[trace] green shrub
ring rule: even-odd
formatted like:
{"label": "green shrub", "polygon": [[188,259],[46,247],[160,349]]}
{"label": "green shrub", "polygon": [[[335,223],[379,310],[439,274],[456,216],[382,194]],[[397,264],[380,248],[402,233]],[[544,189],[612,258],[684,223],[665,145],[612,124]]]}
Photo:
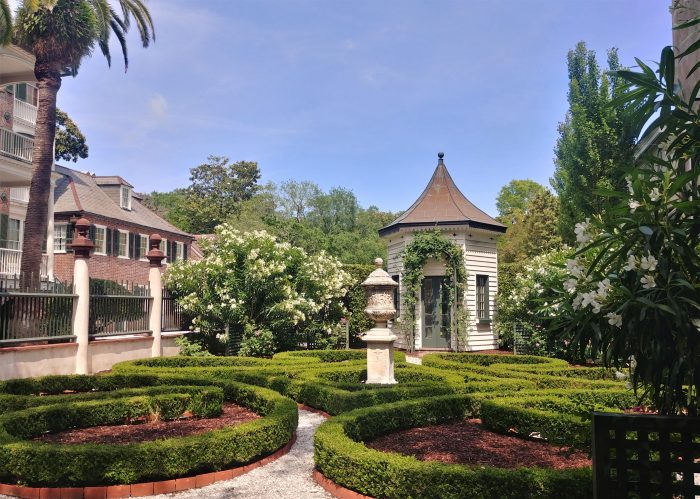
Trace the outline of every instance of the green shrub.
{"label": "green shrub", "polygon": [[592,474],[590,468],[555,470],[535,468],[501,469],[488,466],[466,466],[420,461],[410,456],[381,452],[367,448],[362,442],[392,431],[413,427],[424,426],[474,416],[468,395],[454,395],[382,405],[378,407],[359,409],[332,419],[319,427],[315,439],[315,459],[317,467],[326,477],[343,486],[373,497],[398,498],[414,497],[437,498],[520,498],[527,497],[550,498],[587,498],[592,496]]}

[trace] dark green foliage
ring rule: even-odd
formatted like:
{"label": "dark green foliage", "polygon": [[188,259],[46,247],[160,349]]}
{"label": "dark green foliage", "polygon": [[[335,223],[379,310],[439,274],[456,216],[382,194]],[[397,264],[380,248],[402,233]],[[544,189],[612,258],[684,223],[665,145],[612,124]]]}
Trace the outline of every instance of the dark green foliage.
{"label": "dark green foliage", "polygon": [[55,150],[55,161],[61,160],[77,162],[78,159],[84,159],[88,157],[88,147],[85,137],[74,121],[64,112],[57,108],[56,111],[56,127]]}

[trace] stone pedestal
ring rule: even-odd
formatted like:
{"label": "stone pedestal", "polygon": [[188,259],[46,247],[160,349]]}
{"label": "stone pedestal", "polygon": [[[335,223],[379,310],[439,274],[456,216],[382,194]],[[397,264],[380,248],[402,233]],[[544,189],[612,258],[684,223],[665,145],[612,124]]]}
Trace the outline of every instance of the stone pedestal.
{"label": "stone pedestal", "polygon": [[362,340],[367,343],[367,383],[372,384],[393,384],[397,383],[394,377],[394,368],[393,345],[398,336],[392,335],[389,329],[382,328],[374,328],[362,336]]}
{"label": "stone pedestal", "polygon": [[362,340],[367,343],[367,384],[395,384],[394,371],[393,344],[397,338],[387,326],[387,321],[393,319],[396,313],[393,303],[393,293],[398,284],[382,269],[383,261],[378,257],[375,261],[376,268],[362,284],[367,294],[367,307],[364,312],[369,318],[375,321],[375,327],[362,336]]}

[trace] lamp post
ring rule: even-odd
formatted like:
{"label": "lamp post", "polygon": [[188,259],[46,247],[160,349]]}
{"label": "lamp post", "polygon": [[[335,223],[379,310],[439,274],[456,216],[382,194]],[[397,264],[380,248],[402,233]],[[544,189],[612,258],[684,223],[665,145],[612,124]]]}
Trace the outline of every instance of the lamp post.
{"label": "lamp post", "polygon": [[388,321],[394,319],[396,312],[393,301],[393,291],[398,285],[382,267],[384,262],[380,257],[374,260],[376,268],[362,284],[367,296],[367,306],[364,311],[368,318],[375,322],[375,326],[362,336],[362,340],[367,343],[367,384],[395,384],[394,371],[393,346],[394,342],[397,338],[387,326]]}

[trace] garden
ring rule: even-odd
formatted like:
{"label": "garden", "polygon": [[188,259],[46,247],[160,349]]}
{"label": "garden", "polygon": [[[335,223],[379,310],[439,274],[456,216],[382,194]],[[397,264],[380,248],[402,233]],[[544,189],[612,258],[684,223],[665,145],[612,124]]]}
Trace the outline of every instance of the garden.
{"label": "garden", "polygon": [[[117,364],[110,374],[86,376],[55,376],[7,381],[0,385],[0,481],[4,484],[35,488],[58,487],[76,488],[162,482],[178,478],[214,474],[248,465],[286,446],[293,438],[297,423],[297,403],[332,416],[315,432],[314,459],[317,472],[339,486],[374,497],[591,497],[592,489],[590,416],[593,409],[624,413],[636,407],[639,400],[614,371],[600,367],[572,367],[564,361],[539,357],[449,353],[426,355],[422,365],[408,364],[403,353],[395,353],[397,386],[369,385],[362,382],[366,374],[365,351],[288,351],[266,359],[243,357],[180,357],[139,360]],[[111,425],[182,424],[183,418],[216,420],[234,407],[254,414],[219,427],[209,424],[197,431],[117,443],[89,434],[80,439],[70,433]],[[444,456],[493,438],[521,460],[509,460],[494,446],[481,462],[466,455],[455,461]],[[407,429],[445,430],[445,436],[431,438],[432,445],[444,446],[437,456],[420,456],[420,439],[405,433]],[[451,441],[450,426],[471,425],[475,441]],[[401,453],[390,451],[398,440]]]}

